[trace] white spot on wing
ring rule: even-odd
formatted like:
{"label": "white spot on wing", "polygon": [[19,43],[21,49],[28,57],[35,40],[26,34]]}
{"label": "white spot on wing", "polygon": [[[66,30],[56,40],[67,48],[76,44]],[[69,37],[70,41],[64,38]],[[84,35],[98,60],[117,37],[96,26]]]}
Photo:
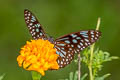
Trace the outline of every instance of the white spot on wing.
{"label": "white spot on wing", "polygon": [[73,43],[77,43],[77,40],[75,39],[72,40]]}
{"label": "white spot on wing", "polygon": [[70,41],[69,40],[65,40],[65,43],[70,43]]}
{"label": "white spot on wing", "polygon": [[73,34],[70,35],[74,38],[78,36],[74,34]]}

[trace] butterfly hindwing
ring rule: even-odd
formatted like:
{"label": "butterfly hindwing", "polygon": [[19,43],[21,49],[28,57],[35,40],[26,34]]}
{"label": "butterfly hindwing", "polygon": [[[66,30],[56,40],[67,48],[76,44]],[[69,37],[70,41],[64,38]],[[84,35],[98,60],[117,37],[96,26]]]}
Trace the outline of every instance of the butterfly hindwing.
{"label": "butterfly hindwing", "polygon": [[46,36],[44,30],[43,31],[42,26],[32,12],[26,9],[24,11],[24,15],[25,21],[29,30],[29,31],[34,39],[37,39],[42,38],[42,39],[46,38]]}
{"label": "butterfly hindwing", "polygon": [[64,67],[71,62],[74,57],[74,53],[80,53],[80,51],[81,51],[85,48],[92,44],[98,40],[101,34],[102,33],[96,30],[84,30],[86,31],[81,31],[69,34],[61,37],[55,40],[55,47],[57,50],[57,54],[58,54],[60,55],[57,61],[58,61],[58,63],[61,68]]}
{"label": "butterfly hindwing", "polygon": [[60,68],[64,67],[69,64],[70,64],[70,63],[74,57],[74,52],[75,54],[74,50],[71,49],[73,48],[68,48],[69,45],[63,42],[59,42],[61,43],[57,42],[57,44],[55,44],[55,48],[58,50],[56,52],[59,56],[57,60],[58,63]]}

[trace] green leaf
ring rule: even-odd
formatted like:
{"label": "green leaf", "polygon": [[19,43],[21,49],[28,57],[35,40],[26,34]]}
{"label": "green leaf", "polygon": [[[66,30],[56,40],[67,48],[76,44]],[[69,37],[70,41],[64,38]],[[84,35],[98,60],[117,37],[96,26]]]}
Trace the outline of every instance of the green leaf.
{"label": "green leaf", "polygon": [[74,80],[77,80],[78,78],[78,71],[76,71],[74,75]]}
{"label": "green leaf", "polygon": [[104,79],[111,75],[112,74],[107,73],[109,74],[106,74],[101,77],[96,77],[95,80],[106,80]]}
{"label": "green leaf", "polygon": [[85,80],[85,79],[88,75],[86,72],[81,78],[81,80]]}
{"label": "green leaf", "polygon": [[3,79],[5,75],[6,74],[4,74],[0,76],[0,80],[4,80]]}
{"label": "green leaf", "polygon": [[78,71],[74,72],[76,73],[70,72],[69,75],[69,79],[58,79],[61,80],[77,80],[78,78]]}
{"label": "green leaf", "polygon": [[73,80],[73,72],[70,72],[69,76],[69,80]]}
{"label": "green leaf", "polygon": [[[116,56],[110,56],[110,53],[109,52],[105,52],[105,51],[99,50],[99,48],[97,48],[96,50],[95,49],[93,54],[93,59],[92,59],[93,61],[92,61],[92,72],[93,72],[93,77],[96,78],[97,80],[104,80],[105,76],[102,77],[98,77],[98,72],[102,70],[102,67],[103,67],[103,63],[108,62],[108,61],[111,61],[115,59],[120,59],[119,57]],[[85,63],[85,64],[88,68],[90,62],[89,61],[90,61],[90,49],[85,49],[82,55],[82,62]],[[96,77],[97,77],[97,78]]]}

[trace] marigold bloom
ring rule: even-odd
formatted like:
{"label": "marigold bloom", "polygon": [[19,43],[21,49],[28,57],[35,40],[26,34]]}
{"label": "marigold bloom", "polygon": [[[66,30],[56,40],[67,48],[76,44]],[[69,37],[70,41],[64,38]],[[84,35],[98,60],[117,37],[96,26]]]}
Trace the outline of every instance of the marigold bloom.
{"label": "marigold bloom", "polygon": [[29,42],[27,41],[26,45],[22,48],[21,49],[20,54],[17,58],[18,64],[21,68],[23,65],[23,68],[27,70],[31,70],[39,72],[43,75],[45,75],[44,71],[48,70],[49,69],[59,69],[59,65],[58,65],[57,61],[56,61],[59,55],[57,54],[56,53],[56,49],[55,49],[53,44],[52,44],[47,40],[37,39],[39,40],[31,40],[31,42]]}

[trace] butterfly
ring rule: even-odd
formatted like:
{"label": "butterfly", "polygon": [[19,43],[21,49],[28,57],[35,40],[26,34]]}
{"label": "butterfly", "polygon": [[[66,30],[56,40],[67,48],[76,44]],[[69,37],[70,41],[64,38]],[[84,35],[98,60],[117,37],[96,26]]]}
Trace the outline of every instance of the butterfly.
{"label": "butterfly", "polygon": [[75,52],[76,53],[80,53],[80,51],[81,51],[85,48],[89,46],[98,40],[101,35],[101,32],[97,30],[82,30],[78,32],[76,32],[69,34],[63,36],[58,38],[55,40],[51,37],[47,36],[47,35],[43,29],[42,25],[40,24],[38,20],[32,12],[26,9],[24,11],[24,18],[30,33],[31,33],[33,39],[37,40],[38,39],[48,40],[55,45],[54,46],[54,47],[57,51],[56,52],[59,56],[57,60],[57,62],[60,68],[62,68],[69,64],[70,64],[74,57]]}

